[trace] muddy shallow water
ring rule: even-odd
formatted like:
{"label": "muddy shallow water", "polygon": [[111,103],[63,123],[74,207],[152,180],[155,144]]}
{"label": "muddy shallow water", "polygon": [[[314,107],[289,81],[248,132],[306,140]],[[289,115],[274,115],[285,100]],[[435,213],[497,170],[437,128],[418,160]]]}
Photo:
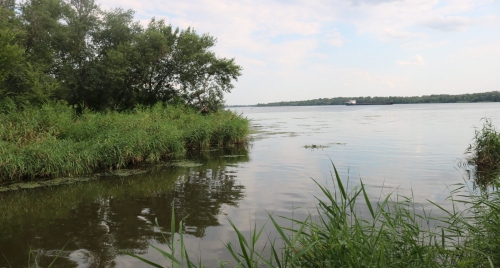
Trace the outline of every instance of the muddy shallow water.
{"label": "muddy shallow water", "polygon": [[[27,267],[29,248],[42,266],[48,265],[61,248],[65,247],[54,267],[150,267],[122,253],[134,253],[163,265],[169,264],[149,244],[167,249],[161,234],[170,235],[172,204],[175,209],[177,232],[179,221],[185,217],[183,230],[186,234],[186,244],[192,258],[201,257],[209,267],[216,265],[215,257],[222,261],[231,259],[222,242],[235,242],[236,237],[228,222],[229,217],[242,231],[248,231],[254,222],[261,225],[267,220],[267,213],[303,218],[316,206],[314,195],[321,196],[311,177],[328,184],[333,161],[344,181],[354,187],[362,178],[371,199],[376,200],[382,194],[394,191],[406,195],[414,195],[417,203],[427,204],[427,199],[444,205],[453,183],[470,183],[458,165],[464,158],[464,152],[474,135],[474,127],[481,127],[481,118],[490,117],[493,123],[500,127],[500,103],[481,103],[477,104],[436,104],[373,106],[345,106],[242,108],[232,109],[252,120],[252,141],[248,146],[222,149],[187,155],[183,165],[158,166],[145,173],[125,177],[119,176],[68,185],[0,194],[0,253],[0,267]],[[156,218],[160,227],[155,226]]]}

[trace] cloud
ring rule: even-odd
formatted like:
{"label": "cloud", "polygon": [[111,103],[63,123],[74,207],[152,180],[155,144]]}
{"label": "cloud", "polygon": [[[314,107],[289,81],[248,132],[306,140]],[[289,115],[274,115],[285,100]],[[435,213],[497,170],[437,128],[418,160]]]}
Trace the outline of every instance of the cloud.
{"label": "cloud", "polygon": [[384,30],[385,34],[386,35],[379,39],[382,40],[405,40],[423,38],[424,38],[428,36],[424,33],[417,33],[406,31],[400,31],[389,28],[385,28]]}
{"label": "cloud", "polygon": [[454,31],[463,31],[470,27],[478,25],[485,26],[489,26],[500,25],[500,18],[493,16],[487,16],[476,18],[453,16],[444,17],[442,16],[438,16],[430,19],[422,23],[422,26],[441,31],[445,32]]}
{"label": "cloud", "polygon": [[462,31],[466,29],[476,23],[477,21],[470,18],[464,17],[451,16],[447,17],[439,16],[428,20],[421,25],[431,28],[435,30],[444,31]]}
{"label": "cloud", "polygon": [[347,41],[339,32],[336,28],[333,31],[327,34],[326,35],[329,44],[336,47],[340,47]]}
{"label": "cloud", "polygon": [[494,5],[491,0],[454,0],[450,1],[428,0],[383,1],[354,0],[343,3],[351,3],[344,6],[336,6],[341,12],[337,15],[342,20],[356,26],[359,34],[371,34],[377,36],[380,41],[403,41],[412,38],[420,38],[433,33],[429,29],[445,32],[451,32],[462,31],[472,27],[479,27],[495,25],[500,26],[500,19],[496,16],[491,15],[485,8],[486,5]]}
{"label": "cloud", "polygon": [[[192,26],[199,34],[208,33],[217,38],[217,44],[213,49],[218,56],[231,58],[244,67],[244,74],[235,85],[237,89],[227,96],[229,102],[252,103],[263,102],[262,96],[277,101],[287,98],[307,99],[310,92],[321,98],[327,94],[340,95],[345,91],[362,95],[392,94],[421,95],[423,81],[431,81],[427,77],[437,74],[437,70],[450,72],[449,77],[453,76],[449,70],[465,63],[459,60],[452,66],[449,61],[439,60],[451,54],[479,55],[480,59],[498,60],[496,46],[499,40],[500,16],[493,12],[499,5],[498,0],[276,0],[200,0],[178,1],[145,0],[140,2],[129,0],[98,0],[103,9],[121,7],[136,10],[135,18],[145,23],[153,16],[182,29]],[[463,40],[474,40],[475,49],[463,50],[472,44],[465,44]],[[403,68],[399,66],[425,66],[427,61],[432,62],[427,68]],[[450,87],[440,84],[427,87],[440,90]],[[448,81],[452,78],[444,78],[440,81]],[[484,48],[485,41],[491,45]],[[336,91],[328,93],[334,87]]]}
{"label": "cloud", "polygon": [[398,65],[406,66],[411,65],[418,65],[422,66],[425,65],[425,62],[422,56],[418,55],[414,55],[416,56],[410,58],[409,60],[405,61],[398,61]]}
{"label": "cloud", "polygon": [[386,3],[395,2],[404,1],[402,0],[347,0],[347,2],[349,2],[354,5],[366,4],[369,5],[376,5]]}
{"label": "cloud", "polygon": [[463,56],[469,57],[473,59],[483,58],[487,58],[491,60],[494,60],[500,56],[500,40],[492,43],[483,44],[478,46],[472,47],[468,47],[461,50],[460,49],[460,53],[461,54],[456,56],[465,57]]}

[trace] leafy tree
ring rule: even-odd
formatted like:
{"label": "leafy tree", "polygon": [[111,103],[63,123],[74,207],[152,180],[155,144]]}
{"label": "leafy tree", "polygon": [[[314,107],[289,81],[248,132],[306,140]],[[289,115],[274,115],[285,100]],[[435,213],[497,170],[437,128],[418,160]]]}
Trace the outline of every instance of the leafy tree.
{"label": "leafy tree", "polygon": [[232,82],[240,76],[242,68],[231,59],[217,57],[211,49],[216,44],[216,39],[206,34],[200,36],[192,29],[180,30],[153,18],[146,28],[133,20],[134,11],[130,10],[116,9],[104,11],[92,0],[25,0],[16,9],[4,7],[14,5],[12,0],[0,0],[2,16],[0,23],[0,81],[1,99],[10,96],[20,102],[41,103],[51,98],[62,99],[80,109],[89,108],[100,110],[109,109],[130,109],[138,105],[152,105],[160,101],[165,102],[182,103],[196,107],[202,111],[215,110],[223,106],[224,94],[234,88]]}
{"label": "leafy tree", "polygon": [[93,35],[98,31],[100,10],[93,0],[71,0],[67,3],[63,3],[64,9],[63,18],[64,24],[61,35],[62,39],[58,48],[58,52],[56,77],[62,82],[64,95],[62,96],[73,104],[83,105],[82,109],[89,106],[89,99],[92,94],[97,94],[94,89],[95,80],[99,75],[96,65],[98,60],[97,50],[96,45],[93,41]]}
{"label": "leafy tree", "polygon": [[16,38],[19,33],[12,27],[10,22],[13,16],[13,12],[7,9],[0,6],[0,84],[4,82],[7,77],[11,74],[12,70],[18,66],[22,62],[23,50],[15,41]]}
{"label": "leafy tree", "polygon": [[26,49],[23,43],[26,39],[26,33],[21,22],[10,9],[0,7],[0,99],[12,98],[18,103],[24,103],[29,102],[34,103],[42,101],[47,99],[48,95],[45,90],[50,87],[51,82],[46,80],[53,80],[41,72],[37,65],[26,60],[27,56]]}
{"label": "leafy tree", "polygon": [[138,77],[136,72],[142,68],[136,65],[143,64],[143,61],[138,55],[136,48],[137,39],[143,29],[139,24],[133,21],[133,16],[134,12],[131,10],[116,9],[108,12],[102,12],[102,19],[97,32],[93,35],[93,39],[96,45],[98,61],[96,68],[98,72],[97,83],[93,84],[95,94],[89,95],[89,101],[95,109],[116,108],[132,108],[137,102],[137,95],[134,91],[134,85],[137,84]]}
{"label": "leafy tree", "polygon": [[235,64],[234,59],[219,58],[209,49],[215,45],[216,39],[206,34],[200,36],[193,30],[189,28],[180,34],[178,44],[179,55],[176,61],[180,63],[182,68],[179,72],[180,76],[179,79],[180,89],[186,98],[187,102],[197,106],[203,111],[216,110],[222,107],[224,102],[224,93],[229,93],[234,87],[231,80],[236,80],[241,75],[242,67]]}
{"label": "leafy tree", "polygon": [[174,28],[170,25],[166,25],[162,19],[158,21],[153,18],[139,39],[137,50],[141,58],[145,59],[138,74],[141,78],[136,87],[139,95],[139,102],[146,105],[151,105],[159,100],[164,101],[168,101],[174,99],[179,96],[175,86],[179,76],[177,72],[182,68],[176,57],[179,34],[179,30]]}
{"label": "leafy tree", "polygon": [[13,11],[15,7],[15,1],[13,0],[0,0],[0,7],[2,7],[9,10]]}

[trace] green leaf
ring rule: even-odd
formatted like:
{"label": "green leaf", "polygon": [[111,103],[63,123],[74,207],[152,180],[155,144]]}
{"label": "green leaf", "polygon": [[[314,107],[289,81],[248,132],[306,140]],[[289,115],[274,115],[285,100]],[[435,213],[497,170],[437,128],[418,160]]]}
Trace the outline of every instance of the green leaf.
{"label": "green leaf", "polygon": [[148,260],[138,256],[137,255],[125,252],[121,252],[121,254],[129,255],[130,256],[140,260],[143,262],[155,267],[160,268],[164,268],[161,265],[154,263]]}
{"label": "green leaf", "polygon": [[361,187],[365,201],[367,205],[371,215],[374,220],[375,218],[375,214],[373,208],[369,199],[366,192],[363,182],[360,179]]}

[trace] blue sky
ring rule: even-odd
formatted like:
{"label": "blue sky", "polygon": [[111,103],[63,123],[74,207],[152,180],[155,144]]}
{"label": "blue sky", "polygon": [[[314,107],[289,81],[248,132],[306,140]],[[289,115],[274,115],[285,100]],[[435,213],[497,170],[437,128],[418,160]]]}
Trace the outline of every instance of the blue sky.
{"label": "blue sky", "polygon": [[218,55],[235,59],[244,69],[243,74],[235,84],[235,89],[226,96],[227,104],[235,105],[349,96],[408,96],[438,94],[459,94],[500,90],[500,1],[494,0],[284,0],[193,0],[175,1],[153,0],[134,1],[128,0],[108,0],[98,2],[105,9],[119,7],[136,10],[136,18],[146,24],[151,17],[162,19],[180,28],[194,27],[198,33],[208,33],[217,38],[218,42],[214,50]]}

